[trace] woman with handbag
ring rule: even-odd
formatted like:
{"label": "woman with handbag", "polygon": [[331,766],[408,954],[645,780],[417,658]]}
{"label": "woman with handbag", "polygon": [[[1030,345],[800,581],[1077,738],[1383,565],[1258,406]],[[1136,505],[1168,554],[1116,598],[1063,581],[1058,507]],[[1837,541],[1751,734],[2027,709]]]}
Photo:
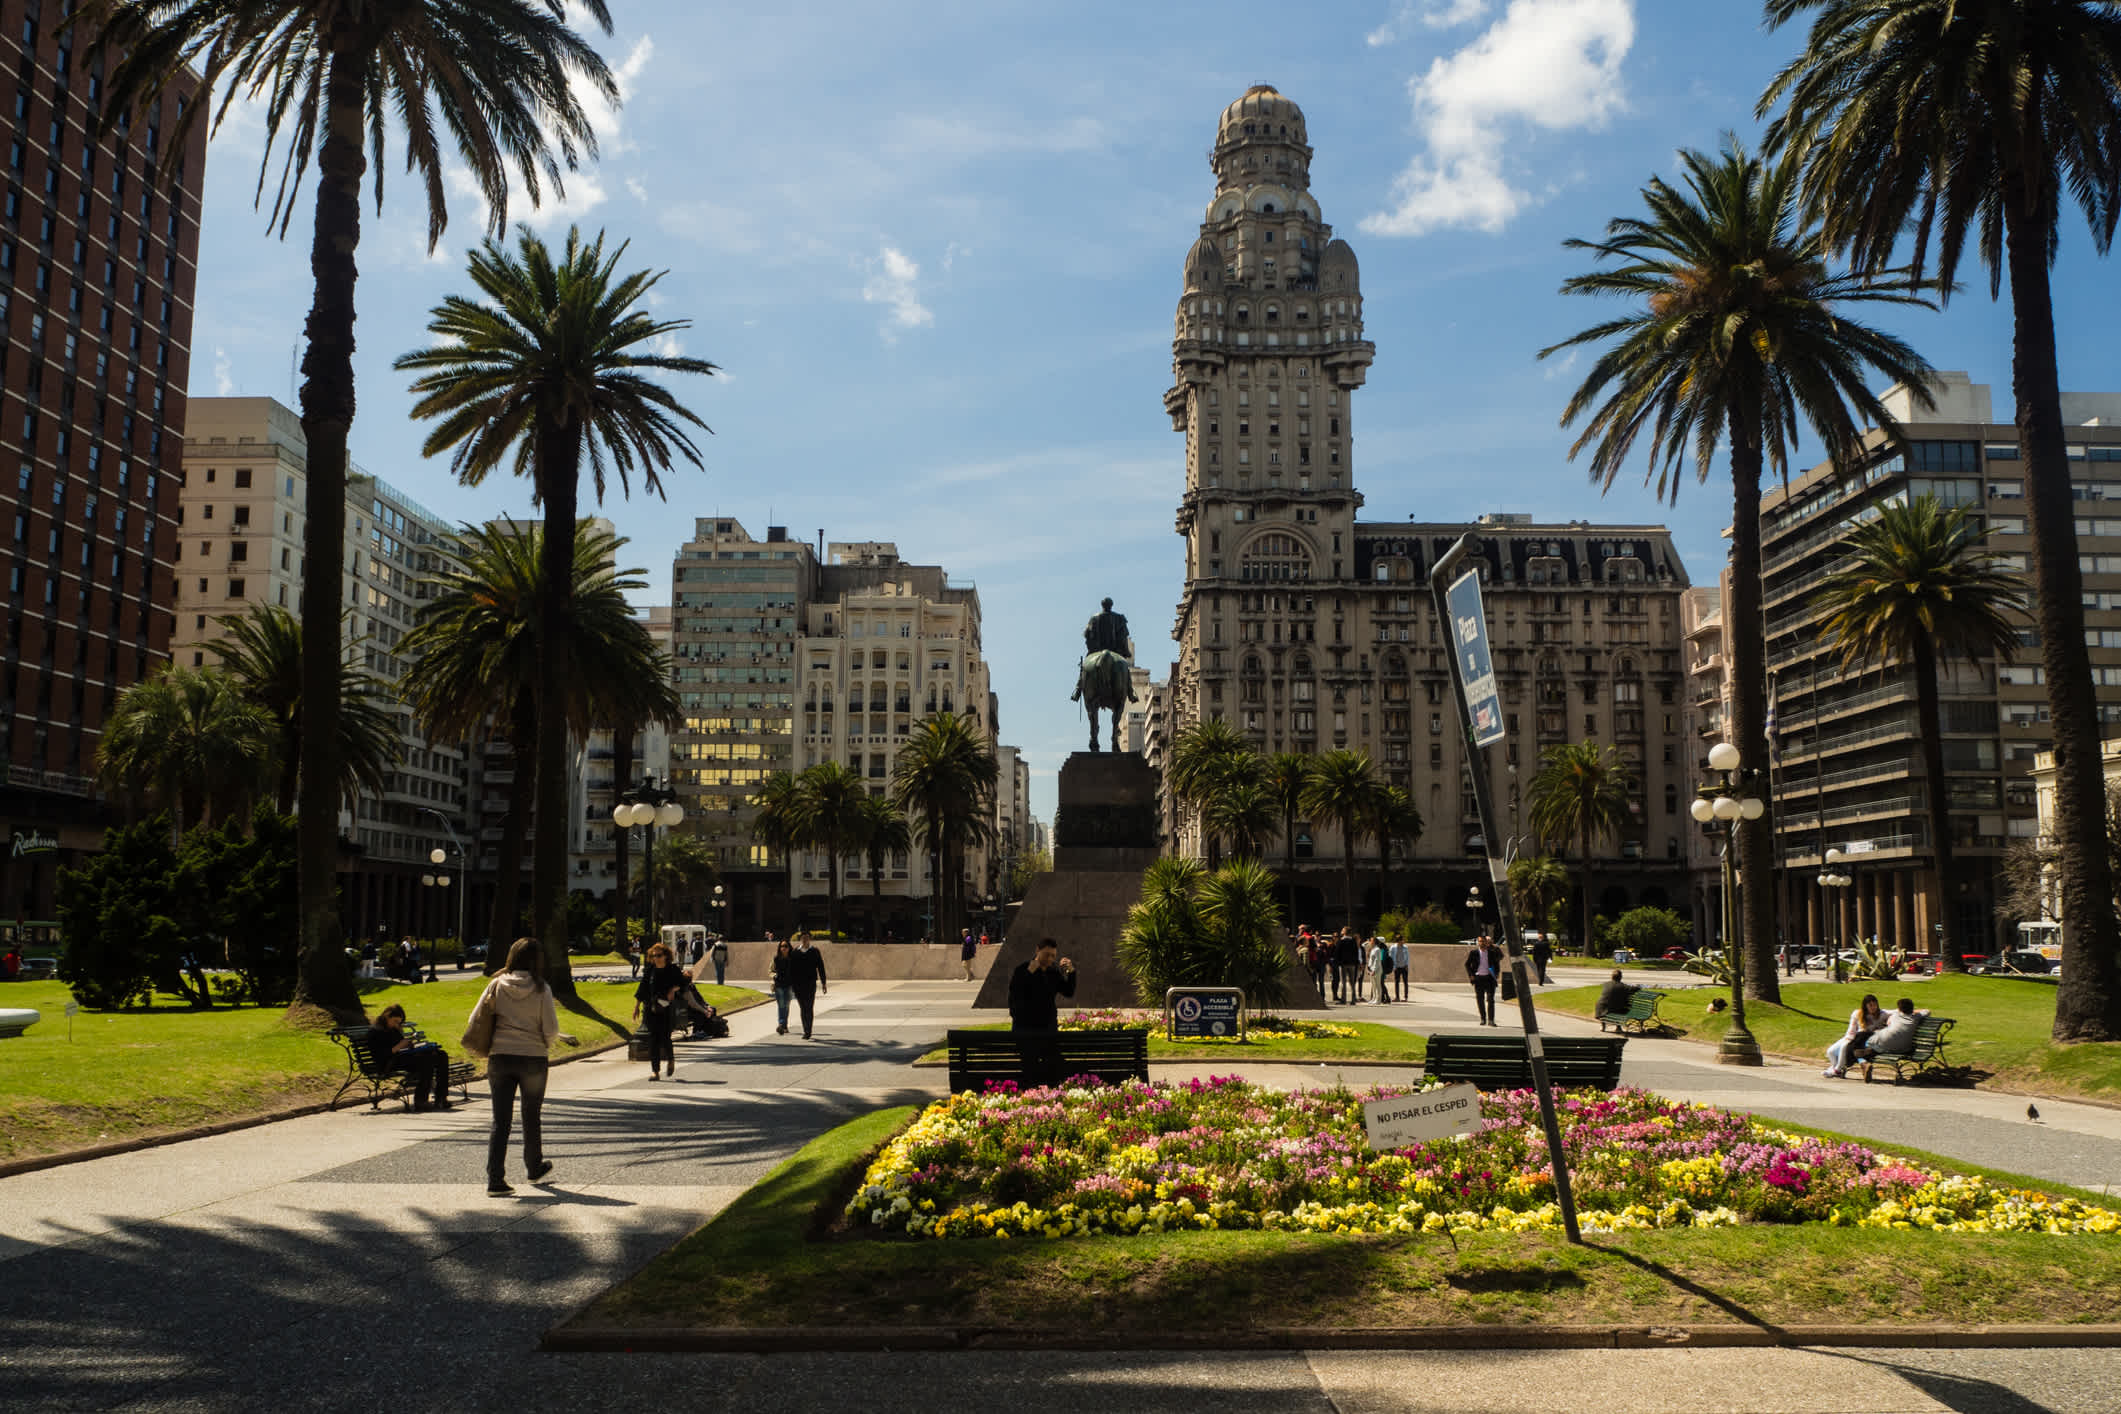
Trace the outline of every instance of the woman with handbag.
{"label": "woman with handbag", "polygon": [[525,1171],[531,1183],[542,1181],[554,1168],[542,1151],[541,1108],[547,1085],[550,1049],[554,1039],[578,1046],[577,1038],[559,1030],[554,994],[544,981],[538,944],[527,936],[512,943],[502,972],[494,977],[480,997],[462,1039],[467,1052],[488,1055],[488,1082],[493,1112],[487,1159],[489,1197],[508,1197],[515,1193],[505,1178],[505,1158],[517,1096],[522,1102]]}
{"label": "woman with handbag", "polygon": [[666,1064],[671,1078],[675,1079],[675,1060],[673,1034],[678,1008],[684,1005],[682,995],[688,980],[683,970],[676,965],[670,947],[659,941],[649,946],[641,979],[637,987],[634,1019],[644,1020],[649,1034],[650,1080],[660,1079]]}

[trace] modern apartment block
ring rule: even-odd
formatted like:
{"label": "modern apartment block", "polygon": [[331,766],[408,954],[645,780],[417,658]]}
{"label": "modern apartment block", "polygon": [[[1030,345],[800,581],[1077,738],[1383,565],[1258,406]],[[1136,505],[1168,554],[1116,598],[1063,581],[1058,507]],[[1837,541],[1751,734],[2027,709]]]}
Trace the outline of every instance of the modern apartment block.
{"label": "modern apartment block", "polygon": [[114,819],[93,781],[101,728],[118,694],[167,660],[171,633],[172,568],[205,154],[205,124],[195,127],[181,152],[163,142],[195,81],[185,74],[156,106],[140,116],[117,115],[98,142],[89,142],[88,125],[104,103],[103,73],[82,59],[87,37],[58,29],[67,9],[54,0],[0,0],[0,61],[12,77],[0,211],[0,323],[8,342],[0,362],[0,495],[7,522],[5,635],[0,641],[0,824],[8,838],[0,927],[52,920],[57,872],[100,848],[102,829]]}
{"label": "modern apartment block", "polygon": [[[862,774],[872,794],[887,792],[896,756],[921,718],[943,710],[963,716],[999,753],[995,700],[981,648],[980,600],[975,585],[952,583],[941,566],[906,564],[889,541],[830,544],[805,609],[797,654],[794,770],[836,759]],[[931,928],[929,860],[919,844],[887,861],[881,882],[891,931],[900,938],[922,937]],[[998,893],[999,850],[984,846],[966,851],[966,898],[975,901]],[[828,886],[827,860],[820,851],[799,854],[792,887],[798,901],[824,896]],[[843,886],[851,893],[870,894],[867,860],[849,859],[842,867]],[[1014,794],[1017,787],[1012,747],[1008,778],[996,795]]]}
{"label": "modern apartment block", "polygon": [[[1163,727],[1171,736],[1201,717],[1229,718],[1263,751],[1367,750],[1384,778],[1409,790],[1427,828],[1380,900],[1373,848],[1359,853],[1357,913],[1432,901],[1457,910],[1472,882],[1486,883],[1442,631],[1430,605],[1428,569],[1468,528],[1481,530],[1488,613],[1510,737],[1508,779],[1496,779],[1496,802],[1512,835],[1521,833],[1523,787],[1543,746],[1588,738],[1616,745],[1637,768],[1639,789],[1630,823],[1593,871],[1598,906],[1611,913],[1642,903],[1684,908],[1687,776],[1680,605],[1687,575],[1663,527],[1533,523],[1528,516],[1489,515],[1478,525],[1358,520],[1363,500],[1354,483],[1353,410],[1376,347],[1364,338],[1358,265],[1351,247],[1332,235],[1308,186],[1311,151],[1301,110],[1270,86],[1255,86],[1223,112],[1210,160],[1218,184],[1184,265],[1166,410],[1186,439],[1185,486],[1176,525],[1186,542],[1186,582],[1173,633],[1180,646]],[[1338,916],[1343,843],[1325,821],[1299,822],[1296,863],[1316,876],[1296,892],[1299,920]],[[1173,814],[1179,849],[1198,851],[1190,822]]]}
{"label": "modern apartment block", "polygon": [[[260,604],[298,613],[304,566],[302,544],[307,502],[306,447],[298,413],[269,397],[194,398],[183,450],[184,486],[175,517],[182,532],[173,550],[176,573],[174,656],[182,666],[205,666],[219,661],[212,644],[225,635],[224,621]],[[343,858],[342,923],[350,938],[453,934],[457,922],[459,875],[470,885],[477,873],[454,862],[460,844],[472,866],[476,853],[467,803],[474,793],[466,743],[427,741],[404,703],[386,693],[385,702],[400,722],[401,753],[381,795],[359,797],[352,812],[341,811],[340,830],[348,846]],[[388,689],[410,665],[396,648],[431,595],[433,577],[460,566],[455,527],[379,476],[350,465],[347,479],[344,598],[349,656]],[[448,890],[422,885],[435,847],[450,851]]]}
{"label": "modern apartment block", "polygon": [[[2007,568],[2025,570],[2030,553],[2016,427],[1995,421],[1990,388],[1955,372],[1941,374],[1934,409],[1923,409],[1901,388],[1884,395],[1909,444],[1903,453],[1874,431],[1860,472],[1843,477],[1824,464],[1763,499],[1764,607],[1778,752],[1776,791],[1785,933],[1806,938],[1874,936],[1890,947],[1927,948],[1934,940],[1933,847],[1928,828],[1912,670],[1844,670],[1810,598],[1818,579],[1845,561],[1842,535],[1884,503],[1925,494],[1978,512]],[[2014,662],[1945,663],[1940,670],[1943,745],[1955,854],[1943,895],[1971,947],[2005,941],[2015,920],[1999,916],[1997,870],[2009,841],[2038,834],[2034,758],[2051,746],[2046,691],[2035,631],[2028,620]],[[2121,393],[2062,395],[2074,492],[2087,640],[2106,722],[2121,721]],[[1827,899],[1816,881],[1826,848],[1839,848],[1851,885]]]}

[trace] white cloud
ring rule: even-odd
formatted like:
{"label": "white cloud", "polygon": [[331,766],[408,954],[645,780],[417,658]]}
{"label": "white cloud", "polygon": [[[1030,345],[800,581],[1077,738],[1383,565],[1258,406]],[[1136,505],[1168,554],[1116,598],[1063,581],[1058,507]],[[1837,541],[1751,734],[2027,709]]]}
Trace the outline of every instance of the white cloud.
{"label": "white cloud", "polygon": [[862,291],[863,302],[885,304],[889,315],[880,332],[887,341],[895,341],[899,331],[933,324],[933,312],[921,303],[918,286],[919,265],[895,247],[886,245],[871,266],[871,274]]}
{"label": "white cloud", "polygon": [[235,390],[230,356],[224,348],[216,347],[215,352],[213,370],[216,396],[223,397],[231,396]]}
{"label": "white cloud", "polygon": [[648,202],[648,193],[644,183],[638,178],[629,176],[625,179],[624,184],[627,190],[636,200],[644,203]]}
{"label": "white cloud", "polygon": [[1533,199],[1506,174],[1503,154],[1512,138],[1526,128],[1554,132],[1599,128],[1625,104],[1621,67],[1635,36],[1633,0],[1512,0],[1505,12],[1479,37],[1408,82],[1416,126],[1426,147],[1394,182],[1394,208],[1363,219],[1361,229],[1380,236],[1415,236],[1455,226],[1497,232]]}
{"label": "white cloud", "polygon": [[1488,9],[1488,0],[1398,0],[1389,19],[1365,36],[1365,43],[1372,48],[1391,45],[1409,36],[1417,26],[1432,29],[1446,29],[1458,27],[1482,16]]}

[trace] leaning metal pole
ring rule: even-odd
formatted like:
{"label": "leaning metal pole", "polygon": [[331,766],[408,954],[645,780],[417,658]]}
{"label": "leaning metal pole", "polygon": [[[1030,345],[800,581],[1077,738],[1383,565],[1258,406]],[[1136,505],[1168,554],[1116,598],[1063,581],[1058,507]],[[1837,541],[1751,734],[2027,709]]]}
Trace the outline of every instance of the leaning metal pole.
{"label": "leaning metal pole", "polygon": [[[1581,1240],[1568,1165],[1537,1021],[1522,940],[1507,879],[1507,860],[1498,851],[1487,751],[1474,745],[1476,734],[1464,676],[1454,640],[1454,651],[1447,652],[1467,750],[1467,773],[1473,789],[1477,817],[1496,900],[1497,913],[1516,990],[1534,1086],[1537,1095],[1558,1200],[1568,1241],[1579,1244]],[[1429,578],[1440,625],[1451,626],[1448,592],[1452,574],[1480,548],[1482,537],[1468,532],[1436,563]]]}

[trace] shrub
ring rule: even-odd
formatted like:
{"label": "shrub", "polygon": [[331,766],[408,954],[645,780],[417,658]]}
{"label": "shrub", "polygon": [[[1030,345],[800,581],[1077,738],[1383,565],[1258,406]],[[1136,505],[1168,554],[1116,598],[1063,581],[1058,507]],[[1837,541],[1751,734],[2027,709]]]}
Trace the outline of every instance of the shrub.
{"label": "shrub", "polygon": [[103,849],[78,868],[61,871],[57,889],[62,949],[58,973],[82,1005],[95,1010],[113,1010],[150,995],[156,979],[165,979],[174,991],[183,938],[176,917],[175,879],[176,863],[168,816],[158,816],[131,826],[107,830]]}
{"label": "shrub", "polygon": [[261,804],[246,825],[232,820],[217,829],[196,829],[187,834],[176,862],[175,890],[184,931],[196,940],[201,961],[237,972],[246,998],[260,1005],[283,1005],[292,995],[296,975],[299,901],[294,819]]}
{"label": "shrub", "polygon": [[1665,952],[1686,942],[1690,929],[1685,920],[1671,910],[1645,906],[1624,913],[1603,931],[1602,941],[1608,956],[1614,948],[1625,948],[1642,958],[1661,958]]}
{"label": "shrub", "polygon": [[1172,986],[1231,986],[1241,988],[1252,1007],[1280,1004],[1288,958],[1278,936],[1281,920],[1272,873],[1255,861],[1240,860],[1212,874],[1193,859],[1159,859],[1144,875],[1141,899],[1132,907],[1117,946],[1118,962],[1134,981],[1143,1004],[1159,1004]]}
{"label": "shrub", "polygon": [[1462,941],[1463,934],[1459,924],[1433,902],[1407,916],[1404,932],[1393,940],[1416,944],[1456,944]]}
{"label": "shrub", "polygon": [[[592,937],[595,947],[602,952],[617,952],[618,935],[616,919],[606,918],[595,927]],[[645,920],[635,916],[627,918],[627,935],[637,949],[647,942],[647,926]]]}

